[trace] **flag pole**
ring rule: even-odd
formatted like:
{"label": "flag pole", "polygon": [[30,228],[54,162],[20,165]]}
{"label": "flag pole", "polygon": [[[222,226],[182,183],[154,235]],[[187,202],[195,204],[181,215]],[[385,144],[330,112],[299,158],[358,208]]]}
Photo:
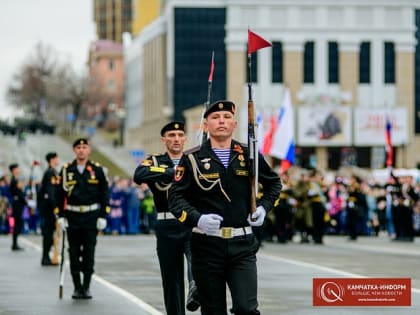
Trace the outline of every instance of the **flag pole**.
{"label": "flag pole", "polygon": [[[252,70],[251,61],[251,53],[248,48],[247,60],[248,58],[248,83],[247,81],[248,89],[248,139],[249,161],[250,190],[250,213],[254,213],[256,210],[256,200],[258,193],[258,147],[256,135],[255,112],[254,105],[252,97],[252,79],[251,68]],[[248,46],[249,44],[249,38],[248,40]]]}

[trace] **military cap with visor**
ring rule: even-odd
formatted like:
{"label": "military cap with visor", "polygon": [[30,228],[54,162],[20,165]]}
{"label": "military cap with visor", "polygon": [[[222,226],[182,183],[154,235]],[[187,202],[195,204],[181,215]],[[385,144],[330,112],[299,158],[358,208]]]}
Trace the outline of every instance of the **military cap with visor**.
{"label": "military cap with visor", "polygon": [[205,112],[204,114],[204,118],[208,118],[206,117],[211,113],[221,111],[227,111],[233,113],[231,114],[235,114],[235,105],[233,102],[225,100],[220,100],[211,104]]}
{"label": "military cap with visor", "polygon": [[169,131],[184,131],[185,133],[185,124],[182,122],[178,121],[174,121],[167,124],[162,128],[160,133],[162,137],[163,137],[166,132]]}
{"label": "military cap with visor", "polygon": [[76,139],[73,143],[73,148],[79,145],[86,144],[84,145],[89,145],[89,142],[87,138],[80,138]]}

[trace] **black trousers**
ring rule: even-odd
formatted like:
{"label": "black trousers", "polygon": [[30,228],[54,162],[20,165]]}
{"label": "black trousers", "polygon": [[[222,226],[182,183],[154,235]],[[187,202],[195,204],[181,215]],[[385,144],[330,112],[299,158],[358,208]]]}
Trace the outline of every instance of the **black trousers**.
{"label": "black trousers", "polygon": [[23,208],[21,209],[13,210],[13,212],[12,216],[14,219],[14,225],[12,239],[12,246],[18,246],[18,244],[17,240],[19,235],[21,234],[23,225],[22,212],[23,214]]}
{"label": "black trousers", "polygon": [[49,259],[49,253],[51,248],[53,244],[53,240],[55,228],[55,222],[56,220],[54,214],[48,214],[42,216],[42,224],[41,229],[42,227],[43,243],[43,249],[42,258],[45,259]]}
{"label": "black trousers", "polygon": [[324,221],[325,209],[322,203],[320,202],[312,202],[312,206],[313,226],[313,239],[315,243],[322,243],[322,241],[324,233],[324,227],[325,223]]}
{"label": "black trousers", "polygon": [[85,277],[93,274],[94,270],[94,258],[96,243],[97,229],[73,228],[70,225],[67,229],[67,232],[69,248],[70,268],[72,274],[77,274],[81,271]]}
{"label": "black trousers", "polygon": [[192,279],[191,262],[191,254],[190,245],[191,231],[176,220],[158,220],[156,225],[157,251],[160,267],[164,297],[165,307],[167,315],[185,315],[185,300],[184,277],[184,254],[187,260],[187,265],[188,277],[189,283]]}
{"label": "black trousers", "polygon": [[232,313],[238,315],[257,315],[261,313],[257,310],[258,305],[257,298],[257,278],[256,255],[258,248],[258,243],[254,235],[249,235],[237,237],[230,239],[223,239],[216,237],[193,233],[191,241],[192,263],[192,269],[194,278],[197,285],[198,292],[201,305],[201,311],[203,315],[227,315],[226,288],[226,283],[230,289],[232,301]]}

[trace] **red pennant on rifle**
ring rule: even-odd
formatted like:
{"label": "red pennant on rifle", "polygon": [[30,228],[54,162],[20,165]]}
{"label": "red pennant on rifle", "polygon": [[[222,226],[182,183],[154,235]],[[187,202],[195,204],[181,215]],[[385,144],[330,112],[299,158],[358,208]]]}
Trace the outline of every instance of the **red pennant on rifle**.
{"label": "red pennant on rifle", "polygon": [[268,47],[273,45],[271,43],[260,36],[253,32],[248,29],[248,54],[251,54],[256,51],[263,48]]}

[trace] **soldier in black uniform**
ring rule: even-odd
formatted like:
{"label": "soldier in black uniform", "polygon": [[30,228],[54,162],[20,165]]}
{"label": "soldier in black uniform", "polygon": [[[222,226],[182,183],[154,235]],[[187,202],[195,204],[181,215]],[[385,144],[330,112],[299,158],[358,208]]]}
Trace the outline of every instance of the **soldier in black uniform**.
{"label": "soldier in black uniform", "polygon": [[364,217],[367,210],[367,203],[365,194],[361,191],[361,179],[355,175],[351,175],[349,183],[348,191],[347,208],[346,206],[347,214],[347,220],[349,235],[349,240],[356,240],[360,232]]}
{"label": "soldier in black uniform", "polygon": [[[106,226],[106,214],[109,213],[109,195],[108,182],[101,166],[88,159],[90,152],[90,146],[87,139],[79,138],[73,144],[73,150],[76,157],[74,161],[68,164],[65,164],[60,172],[61,183],[58,190],[57,200],[59,207],[59,217],[58,222],[61,228],[67,230],[69,248],[70,264],[70,269],[75,290],[71,298],[78,299],[88,299],[92,298],[89,290],[91,278],[94,271],[94,255],[98,230],[103,230]],[[83,283],[82,285],[80,273],[83,273]]]}
{"label": "soldier in black uniform", "polygon": [[157,250],[160,266],[164,295],[165,307],[168,315],[185,315],[184,273],[184,254],[187,260],[189,287],[189,292],[187,302],[187,310],[194,311],[200,306],[196,298],[196,286],[192,277],[191,266],[191,254],[190,247],[191,229],[178,222],[173,215],[168,209],[168,192],[174,176],[175,170],[183,154],[183,147],[186,139],[184,123],[180,122],[170,122],[161,129],[161,136],[162,141],[166,147],[166,153],[157,155],[150,156],[145,160],[136,168],[133,179],[137,184],[146,183],[152,191],[155,203],[158,213],[158,220],[156,226]]}
{"label": "soldier in black uniform", "polygon": [[197,285],[202,314],[227,314],[226,283],[231,293],[233,307],[231,312],[235,314],[258,314],[256,253],[258,249],[258,243],[250,226],[262,226],[267,210],[271,209],[280,192],[282,186],[279,177],[275,174],[260,153],[258,160],[258,179],[263,188],[262,198],[257,201],[258,208],[250,215],[250,188],[248,147],[232,139],[232,135],[238,124],[234,118],[235,106],[231,101],[217,101],[209,106],[204,115],[204,126],[208,131],[210,137],[202,146],[193,149],[183,157],[176,171],[173,184],[169,192],[169,208],[179,221],[193,228],[191,244],[193,275]]}
{"label": "soldier in black uniform", "polygon": [[46,154],[46,160],[48,164],[48,168],[44,173],[42,180],[40,189],[38,192],[38,196],[37,200],[41,218],[42,219],[41,224],[43,239],[43,249],[41,263],[44,266],[57,265],[59,262],[52,262],[49,255],[50,250],[53,243],[53,237],[55,229],[56,215],[53,210],[57,207],[56,196],[59,185],[59,177],[56,169],[59,164],[59,158],[56,152],[50,152]]}
{"label": "soldier in black uniform", "polygon": [[23,225],[23,220],[22,216],[24,208],[28,204],[25,197],[25,194],[23,190],[23,182],[19,181],[20,169],[18,164],[14,163],[9,166],[9,169],[11,173],[11,179],[9,189],[10,193],[12,197],[12,216],[14,219],[14,224],[12,238],[12,245],[11,250],[16,251],[23,250],[23,248],[18,245],[18,236],[20,235]]}

